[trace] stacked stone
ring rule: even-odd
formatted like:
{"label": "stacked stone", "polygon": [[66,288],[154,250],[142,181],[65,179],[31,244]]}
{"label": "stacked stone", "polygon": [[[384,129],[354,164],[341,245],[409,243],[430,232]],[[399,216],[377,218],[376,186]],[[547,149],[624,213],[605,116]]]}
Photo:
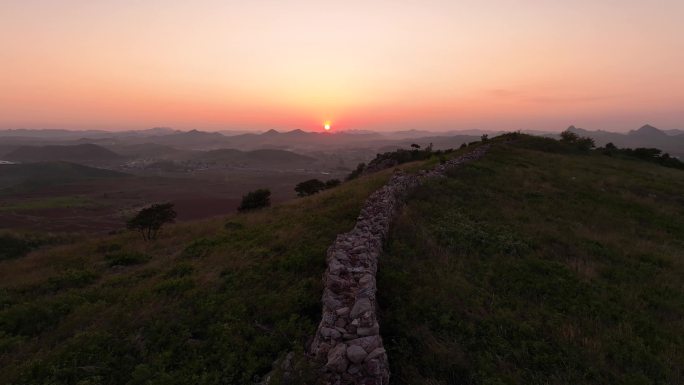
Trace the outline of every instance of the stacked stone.
{"label": "stacked stone", "polygon": [[327,269],[324,275],[323,315],[311,347],[311,352],[315,359],[324,364],[321,378],[326,385],[385,385],[389,383],[389,368],[387,356],[380,336],[375,303],[377,265],[383,242],[388,234],[391,219],[406,193],[426,178],[444,175],[447,168],[482,156],[487,148],[482,146],[473,151],[415,176],[398,171],[391,178],[387,184],[372,194],[365,203],[354,227],[350,232],[339,235],[327,251]]}

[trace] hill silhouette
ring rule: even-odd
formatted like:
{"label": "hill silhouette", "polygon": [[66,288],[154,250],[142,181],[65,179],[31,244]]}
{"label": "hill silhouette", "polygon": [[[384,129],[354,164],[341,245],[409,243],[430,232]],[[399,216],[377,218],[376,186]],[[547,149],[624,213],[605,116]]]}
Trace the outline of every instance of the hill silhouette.
{"label": "hill silhouette", "polygon": [[58,161],[59,162],[42,162],[18,164],[12,164],[0,165],[0,188],[6,188],[21,185],[40,185],[61,184],[69,182],[86,180],[90,179],[113,178],[122,177],[128,175],[120,172],[96,168],[78,164]]}
{"label": "hill silhouette", "polygon": [[262,166],[266,165],[273,166],[280,166],[297,164],[302,165],[306,164],[315,160],[315,158],[295,153],[290,151],[273,149],[264,149],[249,151],[243,151],[232,149],[221,149],[219,150],[214,150],[194,155],[192,158],[196,160],[208,161],[220,163],[242,163],[248,165]]}
{"label": "hill silhouette", "polygon": [[632,148],[643,147],[655,147],[680,157],[684,157],[684,134],[678,134],[676,131],[671,134],[647,124],[636,130],[632,130],[625,134],[618,133],[599,130],[593,131],[570,126],[568,130],[579,135],[593,138],[596,142],[596,144],[602,146],[608,143],[612,143],[620,147],[628,147]]}
{"label": "hill silhouette", "polygon": [[85,162],[107,162],[119,160],[123,157],[101,146],[93,144],[78,144],[76,145],[57,145],[35,146],[22,146],[11,151],[3,156],[7,160],[22,162],[41,162],[50,161]]}

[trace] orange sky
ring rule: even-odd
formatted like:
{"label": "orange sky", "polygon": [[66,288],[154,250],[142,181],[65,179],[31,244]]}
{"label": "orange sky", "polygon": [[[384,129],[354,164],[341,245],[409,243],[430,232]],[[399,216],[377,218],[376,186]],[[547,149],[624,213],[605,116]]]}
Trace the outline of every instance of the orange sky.
{"label": "orange sky", "polygon": [[166,126],[182,129],[320,129],[324,120],[332,120],[333,129],[537,129],[560,130],[571,124],[593,129],[626,130],[648,123],[663,128],[684,128],[684,0],[594,0],[402,1],[398,0],[354,1],[183,1],[11,0],[0,2],[0,128],[133,129]]}

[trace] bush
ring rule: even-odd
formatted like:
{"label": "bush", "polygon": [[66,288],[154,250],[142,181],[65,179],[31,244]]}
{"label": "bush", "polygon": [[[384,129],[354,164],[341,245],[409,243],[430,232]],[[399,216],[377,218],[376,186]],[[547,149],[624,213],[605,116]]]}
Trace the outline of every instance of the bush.
{"label": "bush", "polygon": [[163,204],[154,204],[151,206],[143,209],[134,217],[127,221],[126,227],[130,230],[135,230],[139,232],[145,241],[156,239],[158,232],[164,224],[174,222],[177,214],[173,209],[173,203],[165,203]]}
{"label": "bush", "polygon": [[217,241],[205,238],[201,238],[196,240],[191,243],[182,251],[181,256],[183,258],[199,258],[207,256],[211,251],[218,243]]}
{"label": "bush", "polygon": [[0,331],[14,335],[33,336],[56,326],[65,315],[66,315],[79,303],[80,299],[75,297],[62,296],[43,300],[17,304],[0,312]]}
{"label": "bush", "polygon": [[126,266],[140,264],[144,263],[150,260],[150,257],[144,254],[138,252],[134,252],[120,251],[121,252],[110,253],[105,255],[105,259],[109,267],[116,266]]}
{"label": "bush", "polygon": [[32,249],[32,245],[26,240],[9,234],[0,235],[0,260],[10,259],[15,258],[21,257],[25,255]]}
{"label": "bush", "polygon": [[585,137],[581,137],[578,141],[577,139],[576,146],[582,151],[588,151],[595,147],[595,142],[593,138]]}
{"label": "bush", "polygon": [[299,197],[309,196],[318,193],[326,188],[326,184],[318,179],[311,179],[300,183],[296,185],[295,190]]}
{"label": "bush", "polygon": [[94,282],[99,277],[96,273],[86,270],[72,270],[70,269],[58,276],[49,278],[48,283],[49,288],[54,291],[71,288],[78,288],[86,286]]}
{"label": "bush", "polygon": [[423,149],[417,144],[411,144],[411,150],[401,149],[394,151],[377,154],[375,158],[366,166],[364,171],[369,172],[374,172],[399,165],[404,163],[428,159],[433,155],[433,144],[431,143]]}
{"label": "bush", "polygon": [[159,283],[155,287],[155,291],[161,293],[172,296],[178,295],[191,289],[195,286],[194,281],[189,277],[181,277],[179,278],[174,278],[168,279]]}
{"label": "bush", "polygon": [[243,196],[242,201],[237,210],[241,212],[258,209],[270,206],[270,198],[271,194],[270,190],[266,189],[257,189],[259,190],[252,191]]}
{"label": "bush", "polygon": [[232,221],[228,221],[224,224],[224,228],[229,231],[235,231],[243,229],[245,226],[241,223]]}
{"label": "bush", "polygon": [[581,137],[577,134],[571,131],[565,130],[560,135],[561,137],[560,142],[573,145],[578,149],[582,151],[588,151],[595,147],[595,143],[593,138],[588,137]]}
{"label": "bush", "polygon": [[359,163],[356,168],[356,169],[351,172],[346,178],[347,181],[352,180],[357,178],[362,174],[366,167],[366,163]]}
{"label": "bush", "polygon": [[637,148],[633,149],[627,148],[620,149],[611,143],[608,143],[602,151],[606,155],[610,156],[617,154],[646,161],[657,163],[663,166],[673,168],[684,169],[684,164],[676,158],[672,157],[667,153],[663,153],[662,150],[655,148]]}
{"label": "bush", "polygon": [[295,190],[300,198],[301,197],[313,195],[321,191],[339,186],[342,182],[338,179],[331,179],[325,182],[323,182],[317,179],[311,179],[300,183],[296,185]]}
{"label": "bush", "polygon": [[325,185],[326,189],[328,189],[336,187],[340,185],[341,183],[342,182],[338,179],[331,179],[327,181],[326,180]]}
{"label": "bush", "polygon": [[186,276],[191,275],[195,270],[193,266],[187,263],[180,263],[174,267],[165,274],[165,277],[170,278],[178,278]]}
{"label": "bush", "polygon": [[573,132],[566,130],[560,133],[561,140],[560,138],[561,142],[571,143],[575,143],[580,138],[579,135]]}

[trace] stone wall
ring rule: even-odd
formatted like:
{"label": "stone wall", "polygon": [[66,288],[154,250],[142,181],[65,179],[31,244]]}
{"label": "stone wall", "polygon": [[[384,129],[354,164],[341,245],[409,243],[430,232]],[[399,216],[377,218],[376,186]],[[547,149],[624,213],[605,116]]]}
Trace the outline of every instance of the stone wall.
{"label": "stone wall", "polygon": [[418,174],[408,174],[396,171],[387,184],[372,194],[365,202],[354,228],[349,232],[339,235],[327,251],[327,268],[323,277],[324,285],[322,318],[311,346],[311,355],[323,365],[321,375],[322,383],[334,385],[385,385],[389,383],[389,364],[379,331],[375,302],[377,265],[384,241],[388,234],[391,219],[408,192],[427,178],[443,176],[447,168],[482,157],[489,146],[481,146],[468,153],[448,161],[428,171],[422,171]]}

